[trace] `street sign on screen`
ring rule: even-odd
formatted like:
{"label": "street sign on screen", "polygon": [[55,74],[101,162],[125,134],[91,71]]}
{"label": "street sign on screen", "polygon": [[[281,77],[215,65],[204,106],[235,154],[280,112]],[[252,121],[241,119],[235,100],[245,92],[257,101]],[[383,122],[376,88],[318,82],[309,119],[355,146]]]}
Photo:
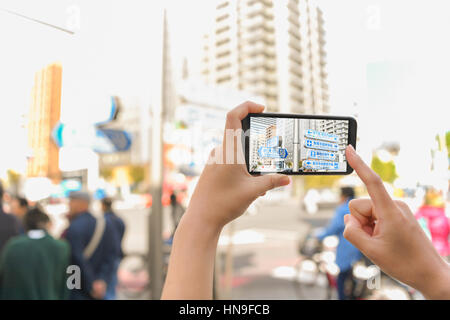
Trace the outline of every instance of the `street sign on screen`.
{"label": "street sign on screen", "polygon": [[309,139],[305,139],[304,141],[304,145],[306,148],[317,149],[325,150],[330,151],[338,151],[339,149],[338,144],[324,141],[314,140]]}
{"label": "street sign on screen", "polygon": [[287,157],[288,153],[286,149],[284,148],[274,148],[264,147],[260,147],[258,151],[259,156],[262,158],[282,159],[284,159]]}
{"label": "street sign on screen", "polygon": [[304,161],[303,162],[303,167],[306,169],[325,170],[338,170],[339,168],[339,163],[337,162],[324,161],[316,160],[306,160]]}
{"label": "street sign on screen", "polygon": [[304,135],[309,138],[323,140],[333,142],[338,142],[339,138],[337,135],[325,132],[308,129],[306,130],[304,130]]}
{"label": "street sign on screen", "polygon": [[329,160],[333,161],[337,159],[337,154],[332,152],[318,150],[310,149],[307,152],[307,158],[322,160]]}

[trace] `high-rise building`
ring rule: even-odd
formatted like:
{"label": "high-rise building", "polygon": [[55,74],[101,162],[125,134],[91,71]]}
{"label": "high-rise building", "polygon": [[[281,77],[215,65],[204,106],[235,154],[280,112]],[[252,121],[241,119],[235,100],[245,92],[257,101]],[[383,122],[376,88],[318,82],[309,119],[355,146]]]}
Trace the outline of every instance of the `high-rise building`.
{"label": "high-rise building", "polygon": [[345,150],[348,144],[348,138],[349,122],[346,120],[321,120],[319,126],[319,130],[327,133],[334,134],[338,136],[338,143],[339,149],[338,154],[340,158],[340,162],[345,160]]}
{"label": "high-rise building", "polygon": [[62,67],[59,63],[53,63],[36,72],[31,97],[31,104],[28,116],[28,143],[32,153],[27,165],[27,176],[32,177],[47,177],[51,179],[59,179],[60,174],[59,165],[59,151],[51,136],[53,129],[60,119],[61,103]]}
{"label": "high-rise building", "polygon": [[305,113],[326,113],[328,109],[328,98],[325,67],[324,33],[322,11],[315,5],[314,0],[217,0],[214,28],[210,33],[205,35],[204,40],[202,67],[202,75],[206,82],[221,86],[226,86],[251,92],[263,96],[270,111]]}

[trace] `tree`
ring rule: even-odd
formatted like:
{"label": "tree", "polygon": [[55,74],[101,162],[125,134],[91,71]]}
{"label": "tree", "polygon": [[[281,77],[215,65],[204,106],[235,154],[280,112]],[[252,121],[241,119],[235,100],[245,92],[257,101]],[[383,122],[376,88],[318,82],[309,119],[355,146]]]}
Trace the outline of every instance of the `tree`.
{"label": "tree", "polygon": [[314,189],[329,188],[334,186],[341,178],[340,176],[322,175],[309,175],[304,177],[305,183],[305,188],[306,190],[314,188]]}
{"label": "tree", "polygon": [[448,154],[449,159],[450,157],[450,131],[447,131],[446,134],[446,143]]}
{"label": "tree", "polygon": [[104,179],[108,181],[112,179],[113,174],[113,170],[110,168],[104,168],[100,169],[100,176],[104,178]]}
{"label": "tree", "polygon": [[143,166],[134,165],[130,167],[129,171],[129,175],[131,179],[132,183],[137,184],[145,180],[145,170]]}
{"label": "tree", "polygon": [[383,162],[378,156],[374,155],[372,158],[371,164],[371,168],[378,174],[383,181],[387,182],[392,184],[398,177],[396,170],[395,164],[392,160],[387,162]]}
{"label": "tree", "polygon": [[7,172],[8,179],[8,183],[13,193],[17,195],[19,190],[19,185],[21,177],[21,175],[13,170],[9,169]]}

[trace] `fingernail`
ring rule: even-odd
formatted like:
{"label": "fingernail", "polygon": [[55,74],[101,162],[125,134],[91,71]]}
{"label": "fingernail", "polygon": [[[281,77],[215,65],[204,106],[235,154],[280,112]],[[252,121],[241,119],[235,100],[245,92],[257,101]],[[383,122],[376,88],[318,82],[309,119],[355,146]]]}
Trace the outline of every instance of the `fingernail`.
{"label": "fingernail", "polygon": [[356,155],[356,152],[353,146],[352,145],[348,145],[348,150],[351,155]]}
{"label": "fingernail", "polygon": [[282,185],[286,185],[290,184],[291,180],[290,177],[286,176],[285,176],[281,179],[281,183]]}
{"label": "fingernail", "polygon": [[347,213],[344,217],[344,224],[348,224],[347,223],[349,219],[349,215]]}

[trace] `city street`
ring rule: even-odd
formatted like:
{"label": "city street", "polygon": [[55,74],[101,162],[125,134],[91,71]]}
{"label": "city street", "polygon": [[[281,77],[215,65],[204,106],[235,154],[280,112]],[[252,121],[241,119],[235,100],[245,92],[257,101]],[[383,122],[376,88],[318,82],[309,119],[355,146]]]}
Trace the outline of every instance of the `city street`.
{"label": "city street", "polygon": [[[300,294],[293,281],[283,278],[283,270],[292,268],[298,257],[298,244],[306,235],[310,227],[320,227],[325,225],[333,213],[331,209],[321,210],[313,215],[309,215],[301,209],[297,200],[283,200],[283,203],[260,201],[252,214],[247,213],[232,224],[225,227],[220,238],[217,258],[218,283],[218,299],[319,299],[324,297],[324,288],[314,288],[306,293],[303,290]],[[118,214],[123,217],[127,225],[127,229],[124,241],[124,249],[126,253],[146,253],[148,220],[149,210],[137,209],[119,210]],[[164,212],[164,226],[165,234],[169,234],[171,226],[170,208],[166,208]],[[230,270],[229,263],[227,269],[227,254],[231,253],[233,260],[231,281],[227,281]],[[229,245],[230,231],[233,232],[231,249]]]}

